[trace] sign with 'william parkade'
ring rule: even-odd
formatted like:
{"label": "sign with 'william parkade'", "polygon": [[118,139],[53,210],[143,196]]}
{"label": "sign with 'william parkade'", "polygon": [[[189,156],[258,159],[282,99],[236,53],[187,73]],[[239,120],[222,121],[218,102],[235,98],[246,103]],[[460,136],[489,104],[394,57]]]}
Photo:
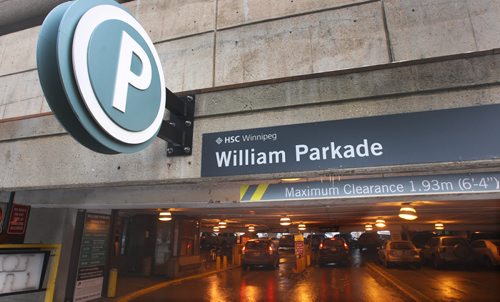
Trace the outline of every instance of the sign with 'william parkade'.
{"label": "sign with 'william parkade'", "polygon": [[222,176],[327,170],[351,168],[480,160],[494,159],[500,157],[500,140],[497,135],[500,131],[500,105],[482,106],[390,115],[272,127],[203,134],[201,176]]}

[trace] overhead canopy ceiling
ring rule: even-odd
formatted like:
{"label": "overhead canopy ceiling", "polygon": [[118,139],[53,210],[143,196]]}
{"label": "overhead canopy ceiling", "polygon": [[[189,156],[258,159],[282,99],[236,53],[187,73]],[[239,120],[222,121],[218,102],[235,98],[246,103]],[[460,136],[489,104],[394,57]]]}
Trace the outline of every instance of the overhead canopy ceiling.
{"label": "overhead canopy ceiling", "polygon": [[[456,229],[466,230],[471,226],[489,225],[497,228],[500,221],[500,200],[496,199],[486,200],[463,200],[415,201],[410,204],[417,210],[418,219],[412,222],[407,222],[398,217],[399,210],[402,203],[397,201],[366,203],[351,203],[340,205],[327,205],[323,202],[319,204],[312,201],[310,205],[292,206],[276,206],[276,203],[261,204],[257,207],[247,207],[235,206],[212,208],[174,208],[170,209],[174,216],[181,215],[201,219],[202,229],[209,230],[220,221],[227,221],[230,231],[241,231],[250,225],[255,226],[257,230],[268,231],[283,229],[279,224],[279,218],[285,215],[291,218],[292,224],[291,229],[296,229],[297,223],[305,223],[309,230],[332,229],[363,230],[365,224],[374,224],[377,219],[381,218],[385,220],[388,225],[398,225],[410,223],[414,225],[427,225],[431,227],[438,222],[444,223],[448,228],[452,226]],[[143,213],[156,214],[160,209],[127,210],[129,214]]]}
{"label": "overhead canopy ceiling", "polygon": [[[292,200],[248,202],[239,202],[240,186],[249,182],[207,182],[193,183],[84,188],[40,190],[17,192],[16,199],[28,201],[34,207],[68,207],[86,209],[118,209],[125,215],[145,214],[156,215],[163,209],[170,209],[174,216],[180,215],[199,219],[203,230],[209,230],[223,220],[228,221],[228,230],[243,231],[249,225],[254,225],[257,230],[270,230],[280,228],[279,219],[284,215],[290,217],[293,223],[290,229],[296,229],[298,223],[306,223],[309,230],[330,228],[335,229],[363,230],[365,224],[374,223],[376,219],[383,218],[389,227],[408,223],[397,217],[402,204],[410,202],[417,212],[418,219],[409,224],[431,227],[438,222],[446,224],[448,228],[454,227],[458,229],[466,230],[471,226],[488,226],[492,228],[500,228],[500,193],[496,192],[449,194],[436,194],[416,196],[403,196],[348,198],[340,198],[305,200],[298,199]],[[277,183],[281,180],[271,179],[257,182]],[[310,182],[318,179],[302,179]]]}

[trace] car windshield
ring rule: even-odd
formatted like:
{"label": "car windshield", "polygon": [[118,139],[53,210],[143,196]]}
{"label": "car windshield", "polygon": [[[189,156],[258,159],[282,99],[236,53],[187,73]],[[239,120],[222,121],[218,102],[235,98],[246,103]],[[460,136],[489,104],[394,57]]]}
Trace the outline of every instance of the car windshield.
{"label": "car windshield", "polygon": [[269,245],[268,244],[266,241],[252,241],[246,243],[246,249],[263,250],[267,249]]}
{"label": "car windshield", "polygon": [[413,246],[408,242],[393,242],[390,244],[390,248],[392,249],[396,249],[403,250],[413,249]]}
{"label": "car windshield", "polygon": [[467,242],[466,241],[464,238],[444,238],[442,242],[442,245],[445,246],[454,246],[458,244],[462,244]]}
{"label": "car windshield", "polygon": [[323,243],[324,246],[327,247],[339,247],[343,245],[343,244],[342,240],[325,240]]}

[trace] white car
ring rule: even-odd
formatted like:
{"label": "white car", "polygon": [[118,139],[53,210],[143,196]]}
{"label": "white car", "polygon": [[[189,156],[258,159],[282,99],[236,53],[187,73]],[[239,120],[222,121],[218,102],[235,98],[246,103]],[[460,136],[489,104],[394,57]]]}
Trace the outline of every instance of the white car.
{"label": "white car", "polygon": [[480,239],[482,240],[476,240],[471,243],[471,247],[472,247],[475,254],[477,260],[481,263],[487,267],[494,267],[500,265],[500,240],[496,239],[497,240],[486,240]]}

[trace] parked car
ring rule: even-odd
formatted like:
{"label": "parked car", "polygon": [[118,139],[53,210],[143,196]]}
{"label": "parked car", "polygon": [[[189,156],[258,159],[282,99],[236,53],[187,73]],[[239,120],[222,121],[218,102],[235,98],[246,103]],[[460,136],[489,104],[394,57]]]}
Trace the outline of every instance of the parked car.
{"label": "parked car", "polygon": [[306,242],[306,243],[310,244],[312,251],[317,251],[323,239],[325,239],[326,236],[323,234],[311,234],[307,237]]}
{"label": "parked car", "polygon": [[367,249],[375,249],[379,247],[383,244],[383,241],[381,237],[375,232],[366,232],[360,235],[357,243],[360,250]]}
{"label": "parked car", "polygon": [[423,247],[420,253],[422,260],[427,263],[431,263],[435,268],[439,268],[445,264],[449,263],[458,264],[467,264],[473,261],[473,252],[468,242],[465,238],[457,236],[442,236],[431,238],[430,242]]}
{"label": "parked car", "polygon": [[357,248],[357,242],[350,233],[342,233],[334,235],[334,238],[340,238],[344,239],[344,240],[348,245],[350,249]]}
{"label": "parked car", "polygon": [[401,264],[413,265],[417,268],[420,268],[421,264],[421,259],[418,251],[412,242],[405,240],[397,241],[393,241],[389,240],[384,243],[383,247],[379,249],[378,253],[379,257],[379,261],[385,266],[389,268],[394,265]]}
{"label": "parked car", "polygon": [[471,243],[471,246],[474,252],[474,257],[478,262],[482,264],[486,267],[491,268],[500,266],[500,240],[476,240]]}
{"label": "parked car", "polygon": [[292,234],[288,234],[286,235],[282,235],[279,240],[279,248],[282,249],[292,249],[292,251],[295,247],[294,235]]}
{"label": "parked car", "polygon": [[320,266],[330,263],[343,264],[349,264],[351,260],[350,249],[346,242],[341,238],[326,238],[321,241],[319,246],[318,257],[318,262]]}
{"label": "parked car", "polygon": [[252,239],[247,241],[242,250],[242,268],[245,269],[251,266],[270,266],[274,268],[279,268],[279,254],[278,249],[270,239]]}

